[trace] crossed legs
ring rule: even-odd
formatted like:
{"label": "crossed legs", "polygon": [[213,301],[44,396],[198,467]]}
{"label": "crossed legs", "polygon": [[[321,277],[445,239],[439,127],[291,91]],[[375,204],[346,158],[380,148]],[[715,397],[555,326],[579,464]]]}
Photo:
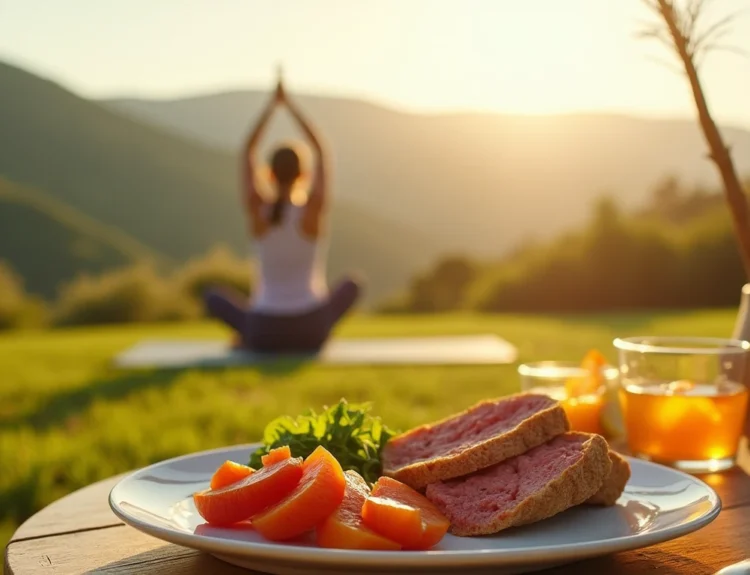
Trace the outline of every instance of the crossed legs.
{"label": "crossed legs", "polygon": [[287,351],[317,350],[324,344],[334,327],[354,305],[360,296],[361,290],[360,284],[352,278],[345,278],[331,290],[327,299],[321,306],[311,311],[292,316],[267,314],[252,311],[237,293],[225,288],[210,289],[205,296],[205,306],[209,314],[230,326],[239,336],[244,347],[263,351],[280,353]]}

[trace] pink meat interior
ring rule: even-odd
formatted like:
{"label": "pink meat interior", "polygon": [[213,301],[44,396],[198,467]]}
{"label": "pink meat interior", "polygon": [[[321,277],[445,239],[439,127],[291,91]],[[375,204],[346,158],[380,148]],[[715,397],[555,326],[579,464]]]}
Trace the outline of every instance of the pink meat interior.
{"label": "pink meat interior", "polygon": [[589,437],[577,434],[566,434],[558,437],[521,455],[462,478],[429,485],[426,494],[456,526],[486,525],[510,512],[521,502],[559,476],[583,456],[582,446]]}
{"label": "pink meat interior", "polygon": [[394,441],[388,446],[387,453],[388,465],[395,468],[441,456],[446,456],[461,452],[469,446],[491,438],[511,430],[523,421],[536,413],[553,405],[555,401],[547,396],[539,395],[524,395],[491,403],[483,404],[465,414],[410,435],[402,441]]}

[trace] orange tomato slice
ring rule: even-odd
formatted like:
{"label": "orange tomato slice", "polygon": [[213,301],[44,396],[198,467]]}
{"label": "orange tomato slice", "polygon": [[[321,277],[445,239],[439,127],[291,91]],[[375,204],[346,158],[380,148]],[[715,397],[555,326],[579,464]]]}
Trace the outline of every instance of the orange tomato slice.
{"label": "orange tomato slice", "polygon": [[400,544],[380,535],[364,525],[361,515],[362,508],[370,492],[369,488],[363,478],[354,471],[345,471],[346,485],[344,498],[337,510],[316,527],[316,542],[318,546],[326,548],[352,549],[359,550],[398,550],[402,548]]}
{"label": "orange tomato slice", "polygon": [[450,525],[449,520],[425,497],[410,487],[394,479],[384,476],[379,478],[362,508],[362,517],[364,524],[383,536],[399,543],[406,549],[429,549],[438,543],[445,535]]}
{"label": "orange tomato slice", "polygon": [[285,459],[289,459],[291,456],[291,452],[289,446],[284,446],[272,449],[271,449],[268,454],[261,456],[262,466],[268,466],[272,464]]}
{"label": "orange tomato slice", "polygon": [[274,541],[288,540],[312,530],[336,510],[344,498],[346,480],[340,464],[325,448],[319,446],[306,459],[303,466],[303,475],[295,489],[278,503],[251,518],[254,528],[267,539]]}
{"label": "orange tomato slice", "polygon": [[303,474],[303,463],[301,457],[285,460],[270,466],[259,469],[238,482],[219,489],[209,489],[193,494],[193,500],[199,514],[207,523],[217,526],[228,526],[245,520],[281,500],[297,486]]}
{"label": "orange tomato slice", "polygon": [[211,479],[210,484],[210,489],[219,489],[237,482],[252,474],[255,471],[250,467],[231,461],[225,461],[215,472]]}

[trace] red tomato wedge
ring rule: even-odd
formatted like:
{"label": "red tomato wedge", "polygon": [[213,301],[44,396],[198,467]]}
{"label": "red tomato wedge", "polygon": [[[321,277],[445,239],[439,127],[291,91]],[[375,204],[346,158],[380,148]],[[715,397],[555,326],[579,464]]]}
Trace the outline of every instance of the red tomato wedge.
{"label": "red tomato wedge", "polygon": [[312,530],[336,510],[343,500],[346,482],[342,468],[336,459],[323,447],[319,446],[305,459],[302,477],[292,492],[276,504],[251,518],[251,522],[257,531],[266,538],[273,541],[287,540]]}
{"label": "red tomato wedge", "polygon": [[208,489],[194,494],[193,498],[197,511],[207,523],[217,526],[228,526],[245,520],[280,501],[295,489],[303,475],[303,463],[301,458],[290,458],[256,471],[238,482],[216,490]]}

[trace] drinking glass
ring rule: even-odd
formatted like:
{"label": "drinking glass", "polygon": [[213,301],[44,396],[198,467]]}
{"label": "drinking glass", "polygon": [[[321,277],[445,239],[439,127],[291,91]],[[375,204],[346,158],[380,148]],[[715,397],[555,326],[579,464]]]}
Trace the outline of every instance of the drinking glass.
{"label": "drinking glass", "polygon": [[559,401],[566,412],[573,430],[603,434],[601,419],[608,387],[617,380],[617,369],[611,366],[605,366],[597,374],[572,362],[550,361],[521,364],[518,369],[521,380],[522,391],[547,395]]}
{"label": "drinking glass", "polygon": [[629,448],[635,456],[651,460],[693,473],[715,472],[733,467],[747,414],[748,390],[743,384],[750,342],[717,338],[671,337],[632,337],[614,339],[614,346],[618,350],[620,367],[620,398]]}

